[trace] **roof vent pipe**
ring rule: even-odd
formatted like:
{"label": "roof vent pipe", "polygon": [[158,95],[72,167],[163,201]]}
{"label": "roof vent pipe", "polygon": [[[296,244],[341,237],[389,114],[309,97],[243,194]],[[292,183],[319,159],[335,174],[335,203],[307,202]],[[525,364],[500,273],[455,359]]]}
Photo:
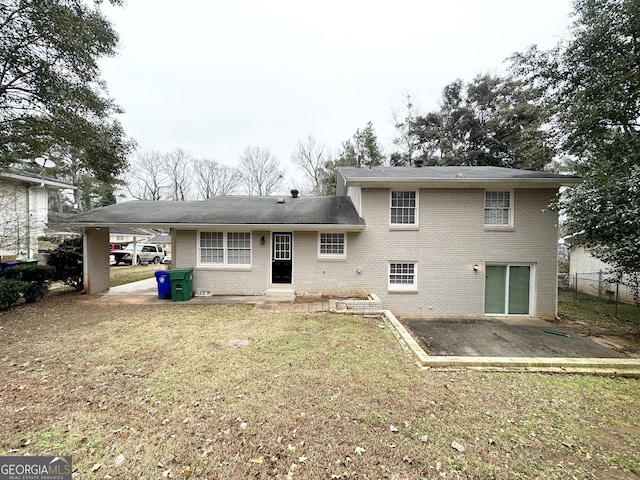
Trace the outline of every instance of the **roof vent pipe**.
{"label": "roof vent pipe", "polygon": [[293,189],[292,188],[291,193],[292,198],[298,198],[299,192],[299,190],[295,189]]}
{"label": "roof vent pipe", "polygon": [[424,160],[420,159],[415,159],[414,162],[415,167],[420,168],[423,166]]}

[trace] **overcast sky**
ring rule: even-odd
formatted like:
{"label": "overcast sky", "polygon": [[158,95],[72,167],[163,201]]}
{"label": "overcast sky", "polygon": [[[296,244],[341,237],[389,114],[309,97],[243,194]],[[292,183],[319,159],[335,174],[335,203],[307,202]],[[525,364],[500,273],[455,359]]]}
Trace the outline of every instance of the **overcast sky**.
{"label": "overcast sky", "polygon": [[102,74],[110,94],[127,112],[120,118],[127,133],[137,141],[140,149],[165,152],[181,147],[197,158],[210,158],[233,166],[247,145],[268,148],[294,176],[289,161],[298,140],[312,135],[337,151],[342,143],[371,120],[381,144],[389,153],[394,135],[392,110],[401,111],[403,92],[409,92],[423,113],[437,108],[443,87],[458,78],[468,81],[480,73],[504,74],[506,57],[534,43],[547,50],[567,35],[571,9],[571,0],[328,0],[316,1],[294,0],[129,0],[124,8],[104,7],[120,36],[119,56],[102,61]]}

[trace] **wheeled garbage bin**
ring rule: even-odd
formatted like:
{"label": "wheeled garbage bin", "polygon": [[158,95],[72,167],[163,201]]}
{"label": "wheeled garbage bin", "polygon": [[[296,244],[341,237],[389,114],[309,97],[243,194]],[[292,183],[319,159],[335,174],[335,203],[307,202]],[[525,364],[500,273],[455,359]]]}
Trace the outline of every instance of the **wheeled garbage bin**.
{"label": "wheeled garbage bin", "polygon": [[192,290],[193,268],[187,269],[173,269],[169,271],[171,282],[171,295],[173,301],[189,301],[192,297]]}
{"label": "wheeled garbage bin", "polygon": [[165,270],[159,270],[155,272],[158,289],[158,299],[171,299],[171,284],[169,271]]}

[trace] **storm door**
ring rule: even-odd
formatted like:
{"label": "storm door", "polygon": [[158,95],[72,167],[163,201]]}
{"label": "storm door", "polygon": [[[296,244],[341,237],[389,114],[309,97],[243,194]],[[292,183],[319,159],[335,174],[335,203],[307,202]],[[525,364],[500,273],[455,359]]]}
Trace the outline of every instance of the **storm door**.
{"label": "storm door", "polygon": [[530,315],[531,267],[526,265],[487,265],[485,276],[485,314],[492,315]]}
{"label": "storm door", "polygon": [[290,284],[292,277],[292,233],[273,233],[272,250],[272,283],[281,283]]}

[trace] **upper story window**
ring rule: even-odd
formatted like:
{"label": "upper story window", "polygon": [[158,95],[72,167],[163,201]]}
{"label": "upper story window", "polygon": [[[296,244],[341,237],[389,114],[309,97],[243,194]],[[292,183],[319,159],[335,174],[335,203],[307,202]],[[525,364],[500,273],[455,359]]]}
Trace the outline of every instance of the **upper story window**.
{"label": "upper story window", "polygon": [[346,237],[345,233],[321,233],[319,235],[319,257],[324,258],[346,258]]}
{"label": "upper story window", "polygon": [[415,191],[391,191],[390,210],[390,224],[394,225],[417,226],[417,210],[418,206],[417,201],[417,196]]}
{"label": "upper story window", "polygon": [[484,218],[484,222],[485,226],[512,226],[512,197],[511,192],[507,191],[485,191]]}
{"label": "upper story window", "polygon": [[219,266],[232,265],[251,265],[251,234],[248,232],[200,232],[199,239],[199,263],[202,265],[215,265]]}

